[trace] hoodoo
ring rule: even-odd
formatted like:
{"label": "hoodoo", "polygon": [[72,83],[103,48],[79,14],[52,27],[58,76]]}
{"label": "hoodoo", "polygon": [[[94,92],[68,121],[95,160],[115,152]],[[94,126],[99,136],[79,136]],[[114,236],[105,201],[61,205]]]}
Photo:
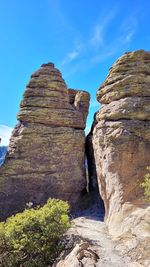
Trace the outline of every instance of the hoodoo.
{"label": "hoodoo", "polygon": [[111,233],[117,236],[121,235],[125,233],[150,237],[149,229],[150,217],[150,209],[148,206],[149,203],[145,200],[143,190],[140,185],[147,168],[150,164],[150,52],[140,51],[128,52],[118,59],[111,69],[105,81],[101,86],[97,93],[97,100],[101,103],[101,107],[96,116],[94,129],[92,135],[92,139],[99,189],[104,202],[106,211],[105,220]]}
{"label": "hoodoo", "polygon": [[87,92],[78,90],[68,89],[59,70],[56,69],[52,63],[42,65],[40,69],[33,74],[25,90],[18,115],[19,122],[12,134],[7,155],[5,161],[0,170],[0,217],[2,218],[24,209],[27,203],[31,202],[35,205],[44,203],[49,197],[53,197],[61,199],[67,200],[72,204],[76,203],[82,190],[86,185],[84,161],[85,153],[85,138],[84,131],[90,98]]}

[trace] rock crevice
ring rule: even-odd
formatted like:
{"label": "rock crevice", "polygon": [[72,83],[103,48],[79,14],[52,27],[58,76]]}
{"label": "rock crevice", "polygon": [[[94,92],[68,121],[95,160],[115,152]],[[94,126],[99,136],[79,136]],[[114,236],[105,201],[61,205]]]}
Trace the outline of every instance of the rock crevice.
{"label": "rock crevice", "polygon": [[[128,249],[132,248],[131,255],[136,258],[137,262],[142,262],[142,266],[149,266],[150,222],[150,211],[149,202],[145,199],[143,190],[140,185],[146,172],[147,166],[150,166],[150,75],[150,52],[140,51],[126,53],[117,60],[110,70],[109,74],[97,93],[97,100],[102,104],[100,109],[95,116],[94,123],[87,140],[88,149],[94,165],[95,162],[96,171],[94,179],[97,178],[100,194],[104,202],[105,208],[105,221],[108,227],[109,231],[113,238],[119,240],[121,246],[126,245]],[[141,256],[136,257],[141,251]],[[143,259],[142,255],[145,255]],[[135,242],[136,246],[133,245]]]}
{"label": "rock crevice", "polygon": [[108,227],[110,234],[115,238],[122,240],[130,247],[134,238],[139,243],[141,248],[145,248],[145,252],[148,256],[150,237],[149,227],[150,221],[150,215],[149,202],[145,199],[143,190],[140,185],[142,181],[147,168],[150,164],[150,77],[150,52],[140,51],[126,53],[117,60],[110,70],[109,74],[97,93],[97,99],[102,104],[100,109],[95,116],[94,125],[88,138],[89,151],[93,151],[90,155],[95,163],[96,171],[97,178],[100,194],[104,202],[105,208],[105,221]]}

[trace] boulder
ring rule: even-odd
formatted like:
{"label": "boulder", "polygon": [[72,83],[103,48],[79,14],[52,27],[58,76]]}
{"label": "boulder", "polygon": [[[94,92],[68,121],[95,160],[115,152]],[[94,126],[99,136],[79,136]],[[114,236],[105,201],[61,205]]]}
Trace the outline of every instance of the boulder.
{"label": "boulder", "polygon": [[[138,224],[140,214],[147,214],[143,222],[148,228],[149,212],[149,203],[145,200],[143,190],[140,185],[146,172],[146,168],[150,165],[150,81],[150,52],[138,51],[125,53],[122,57],[120,57],[112,67],[105,81],[97,92],[97,99],[102,105],[96,116],[96,120],[92,140],[99,187],[101,196],[104,201],[106,214],[105,219],[111,233],[115,236],[120,236],[122,229],[122,234],[128,231],[130,227]],[[132,212],[126,212],[126,207],[132,206]],[[142,234],[142,226],[138,228],[137,226],[134,228],[138,230],[138,236],[141,228],[141,236]],[[145,215],[141,215],[143,219]],[[131,216],[135,217],[131,220]]]}
{"label": "boulder", "polygon": [[17,117],[19,121],[12,134],[10,141],[7,155],[4,163],[0,170],[0,218],[6,218],[7,216],[22,210],[30,203],[36,205],[45,203],[49,197],[53,197],[69,201],[71,205],[75,204],[86,185],[84,160],[85,156],[85,136],[84,131],[89,103],[89,95],[86,91],[73,90],[74,94],[74,99],[70,103],[70,98],[71,90],[68,90],[67,86],[61,75],[60,71],[56,69],[52,63],[41,65],[41,68],[32,75],[24,93],[20,106],[20,110]]}

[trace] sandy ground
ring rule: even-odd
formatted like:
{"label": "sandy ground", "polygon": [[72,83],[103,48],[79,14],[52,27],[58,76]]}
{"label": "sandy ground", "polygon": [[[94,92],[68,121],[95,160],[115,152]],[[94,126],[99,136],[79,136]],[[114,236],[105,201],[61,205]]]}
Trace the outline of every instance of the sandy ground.
{"label": "sandy ground", "polygon": [[[150,262],[146,261],[148,262],[144,265],[132,260],[132,258],[128,256],[128,250],[126,246],[120,245],[117,241],[113,241],[108,233],[107,228],[104,223],[95,219],[89,219],[85,217],[80,217],[73,220],[73,224],[72,228],[68,231],[68,235],[71,236],[77,236],[83,238],[83,242],[85,242],[85,239],[89,244],[89,246],[84,254],[86,255],[82,258],[81,262],[81,266],[88,267],[140,267],[145,266],[149,267]],[[87,251],[94,255],[95,253],[96,257],[96,261],[90,261],[88,255],[86,258],[86,256]]]}
{"label": "sandy ground", "polygon": [[102,202],[98,195],[93,198],[95,198],[88,207],[77,211],[71,214],[72,222],[72,227],[68,231],[66,236],[68,241],[66,243],[68,247],[65,252],[58,265],[53,266],[60,267],[150,267],[150,259],[145,261],[139,260],[141,256],[139,251],[136,250],[137,244],[137,240],[130,241],[128,246],[123,242],[117,241],[112,239],[104,222],[104,207]]}

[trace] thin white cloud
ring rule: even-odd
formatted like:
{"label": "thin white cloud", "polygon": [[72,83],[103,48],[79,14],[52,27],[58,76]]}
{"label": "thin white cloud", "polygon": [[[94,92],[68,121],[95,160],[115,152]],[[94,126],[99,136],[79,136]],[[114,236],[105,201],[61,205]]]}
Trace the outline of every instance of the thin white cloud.
{"label": "thin white cloud", "polygon": [[1,141],[0,145],[3,146],[8,146],[10,137],[13,129],[7,126],[3,125],[0,124],[0,135]]}
{"label": "thin white cloud", "polygon": [[92,45],[94,45],[96,47],[102,46],[104,45],[103,34],[103,30],[104,30],[103,26],[99,25],[97,25],[94,30],[94,33],[90,41]]}
{"label": "thin white cloud", "polygon": [[93,32],[93,36],[91,38],[90,42],[95,48],[99,48],[100,46],[104,46],[104,39],[105,33],[107,29],[107,28],[111,22],[114,18],[116,14],[116,10],[114,10],[116,9],[112,10],[107,16],[106,13],[104,17],[100,19],[100,21],[94,28]]}
{"label": "thin white cloud", "polygon": [[77,58],[80,54],[82,49],[82,44],[78,44],[78,46],[77,44],[73,51],[69,52],[62,61],[61,64],[61,66],[65,65],[71,62]]}
{"label": "thin white cloud", "polygon": [[101,62],[112,56],[116,54],[120,51],[120,52],[124,52],[127,48],[128,50],[129,45],[133,38],[136,33],[138,25],[137,15],[136,11],[132,16],[130,16],[123,21],[121,25],[120,29],[117,35],[113,38],[109,44],[106,44],[104,48],[98,53],[92,57],[91,61],[93,64]]}
{"label": "thin white cloud", "polygon": [[125,39],[127,43],[131,41],[133,36],[134,36],[135,32],[135,30],[131,30],[133,31],[128,32],[125,37]]}
{"label": "thin white cloud", "polygon": [[138,24],[138,11],[135,11],[135,13],[127,17],[123,22],[121,26],[122,37],[124,38],[124,41],[128,43],[132,41],[132,39],[135,34],[137,30]]}
{"label": "thin white cloud", "polygon": [[69,53],[67,57],[68,57],[68,60],[69,62],[73,60],[79,55],[79,51],[75,50],[76,51],[71,51],[73,52]]}
{"label": "thin white cloud", "polygon": [[[120,6],[114,6],[112,11],[107,11],[111,9],[102,10],[101,15],[98,20],[90,30],[87,36],[83,36],[82,34],[75,34],[75,39],[80,41],[74,48],[73,50],[68,52],[61,62],[59,63],[60,68],[64,68],[64,72],[66,72],[66,77],[68,77],[79,71],[85,72],[96,64],[100,63],[113,57],[121,54],[130,49],[130,43],[132,42],[137,30],[140,19],[138,10],[135,10],[132,14],[128,14],[128,16],[119,17],[119,22],[118,20],[116,24],[116,17],[120,10]],[[97,105],[96,103],[91,103],[91,107]],[[110,30],[112,31],[113,28],[114,34],[109,34]],[[71,62],[73,63],[71,69],[70,66]]]}

